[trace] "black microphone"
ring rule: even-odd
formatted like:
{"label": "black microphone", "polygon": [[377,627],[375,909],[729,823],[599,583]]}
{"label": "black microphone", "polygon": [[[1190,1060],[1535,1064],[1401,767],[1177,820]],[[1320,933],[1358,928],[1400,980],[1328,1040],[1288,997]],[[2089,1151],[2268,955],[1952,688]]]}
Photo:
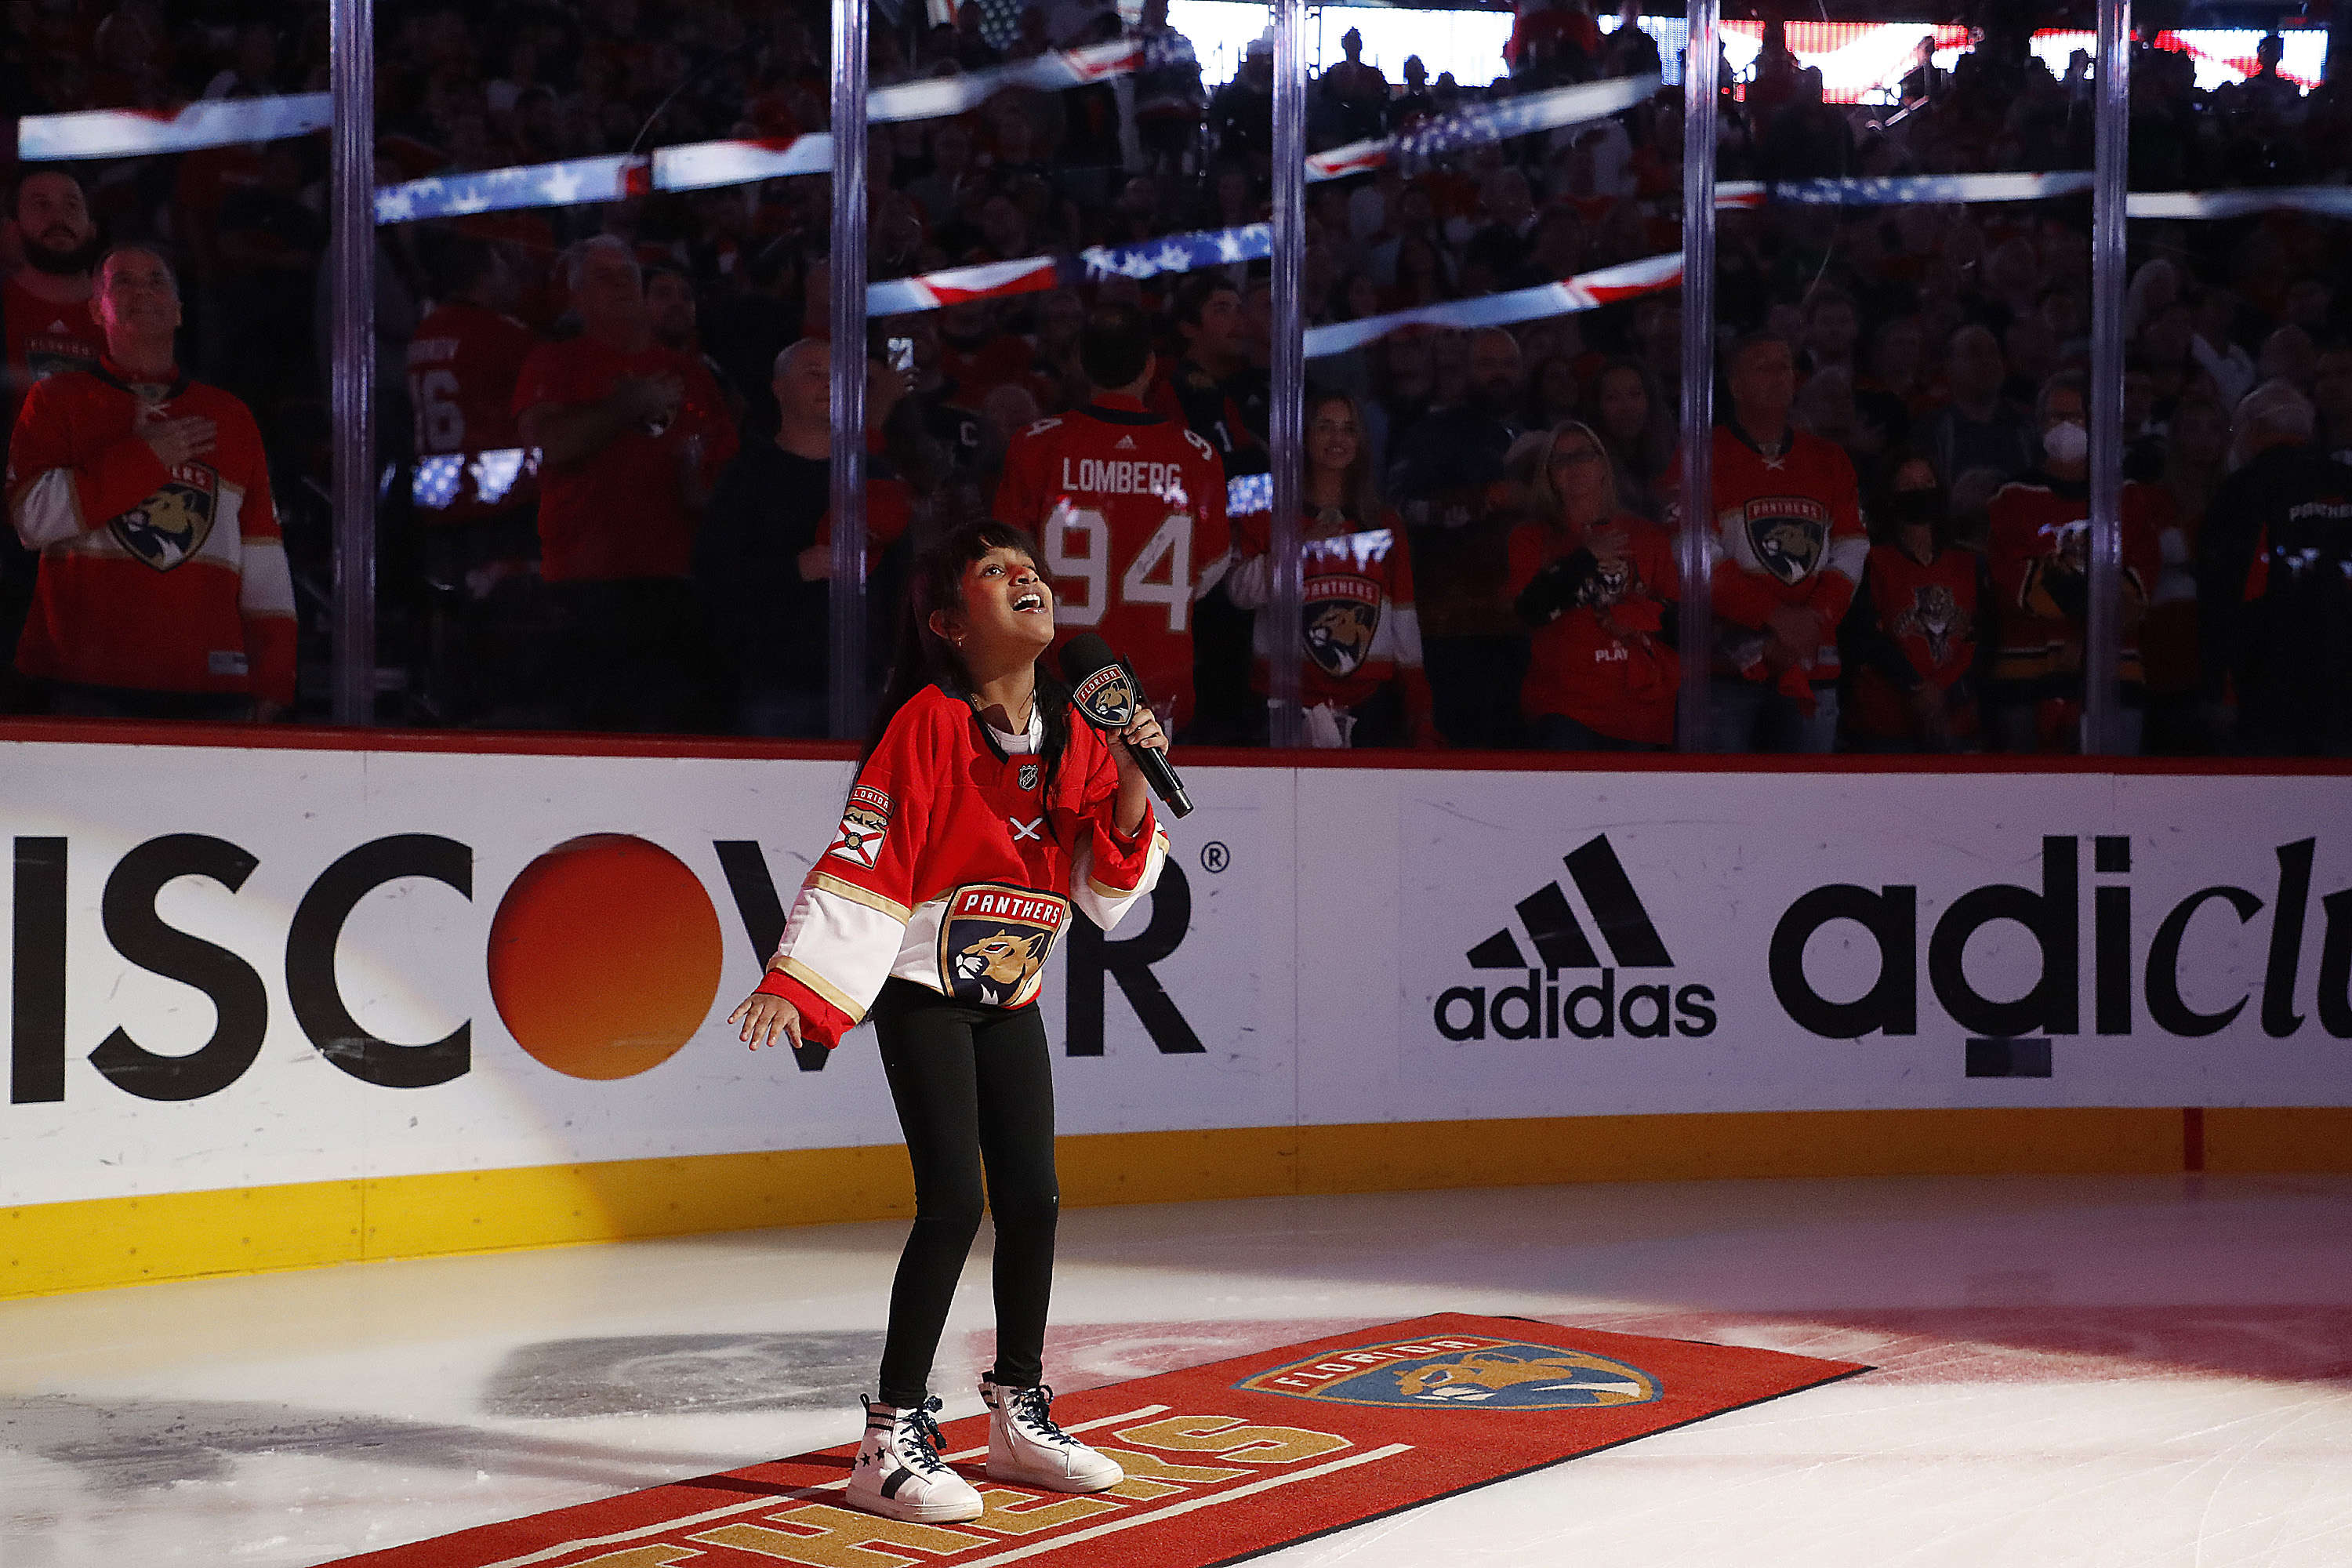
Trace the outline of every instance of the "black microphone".
{"label": "black microphone", "polygon": [[[1113,734],[1122,732],[1133,721],[1141,703],[1141,688],[1130,670],[1098,635],[1088,633],[1076,637],[1061,650],[1063,674],[1073,684],[1073,700],[1079,713],[1097,730]],[[1177,819],[1188,815],[1194,809],[1179,777],[1160,750],[1138,746],[1129,752],[1153,792]]]}

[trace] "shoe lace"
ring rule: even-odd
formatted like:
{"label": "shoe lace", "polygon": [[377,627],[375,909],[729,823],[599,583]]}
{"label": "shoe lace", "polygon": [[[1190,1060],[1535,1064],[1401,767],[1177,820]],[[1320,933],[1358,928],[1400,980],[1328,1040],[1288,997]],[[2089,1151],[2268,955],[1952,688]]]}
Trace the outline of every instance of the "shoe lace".
{"label": "shoe lace", "polygon": [[1076,1446],[1076,1440],[1058,1427],[1050,1415],[1050,1405],[1055,1394],[1049,1386],[1039,1385],[1012,1393],[1012,1403],[1016,1412],[1037,1436],[1046,1441],[1067,1446]]}
{"label": "shoe lace", "polygon": [[901,1455],[910,1468],[927,1474],[943,1472],[947,1468],[940,1455],[944,1446],[943,1436],[932,1413],[943,1407],[941,1400],[935,1394],[921,1405],[901,1410],[898,1416],[903,1434],[913,1440],[899,1444]]}

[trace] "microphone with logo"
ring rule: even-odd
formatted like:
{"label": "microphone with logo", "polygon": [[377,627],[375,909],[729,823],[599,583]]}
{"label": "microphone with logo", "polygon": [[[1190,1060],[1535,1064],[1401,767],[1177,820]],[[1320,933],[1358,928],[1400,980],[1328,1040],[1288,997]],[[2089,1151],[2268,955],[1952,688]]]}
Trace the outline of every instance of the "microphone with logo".
{"label": "microphone with logo", "polygon": [[[1063,674],[1072,683],[1074,705],[1087,722],[1107,734],[1119,734],[1133,721],[1139,703],[1139,683],[1100,636],[1087,632],[1076,637],[1061,650]],[[1179,777],[1160,751],[1138,746],[1130,752],[1148,784],[1174,818],[1182,818],[1194,809]]]}

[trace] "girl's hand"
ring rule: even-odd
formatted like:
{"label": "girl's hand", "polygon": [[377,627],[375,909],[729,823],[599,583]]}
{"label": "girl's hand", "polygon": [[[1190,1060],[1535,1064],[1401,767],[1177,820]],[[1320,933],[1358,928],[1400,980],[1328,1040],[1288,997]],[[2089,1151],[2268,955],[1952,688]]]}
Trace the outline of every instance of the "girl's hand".
{"label": "girl's hand", "polygon": [[1168,741],[1154,714],[1149,708],[1139,707],[1136,717],[1123,731],[1114,737],[1111,748],[1122,785],[1131,777],[1141,782],[1140,770],[1132,754],[1137,747],[1166,752]]}
{"label": "girl's hand", "polygon": [[729,1023],[740,1025],[740,1037],[753,1050],[777,1043],[779,1035],[794,1048],[803,1044],[803,1021],[794,1005],[788,999],[763,992],[754,992],[730,1016]]}

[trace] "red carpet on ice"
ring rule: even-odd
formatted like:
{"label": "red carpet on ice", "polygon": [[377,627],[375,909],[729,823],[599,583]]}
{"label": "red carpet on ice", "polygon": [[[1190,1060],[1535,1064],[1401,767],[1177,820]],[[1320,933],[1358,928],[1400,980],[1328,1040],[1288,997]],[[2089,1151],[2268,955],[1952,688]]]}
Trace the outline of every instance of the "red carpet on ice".
{"label": "red carpet on ice", "polygon": [[1022,1562],[1050,1568],[1147,1563],[1153,1568],[1203,1568],[1234,1562],[1467,1489],[1869,1370],[1858,1364],[1763,1351],[1551,1326],[1528,1321],[1442,1313],[1065,1395],[1055,1402],[1056,1423],[1118,1459],[1129,1479],[1112,1491],[1082,1497],[1039,1493],[986,1479],[984,1416],[946,1425],[947,1453],[988,1502],[982,1519],[952,1526],[904,1524],[852,1511],[841,1500],[855,1443],[343,1560],[331,1568],[743,1568],[785,1563],[824,1568],[988,1568]]}

